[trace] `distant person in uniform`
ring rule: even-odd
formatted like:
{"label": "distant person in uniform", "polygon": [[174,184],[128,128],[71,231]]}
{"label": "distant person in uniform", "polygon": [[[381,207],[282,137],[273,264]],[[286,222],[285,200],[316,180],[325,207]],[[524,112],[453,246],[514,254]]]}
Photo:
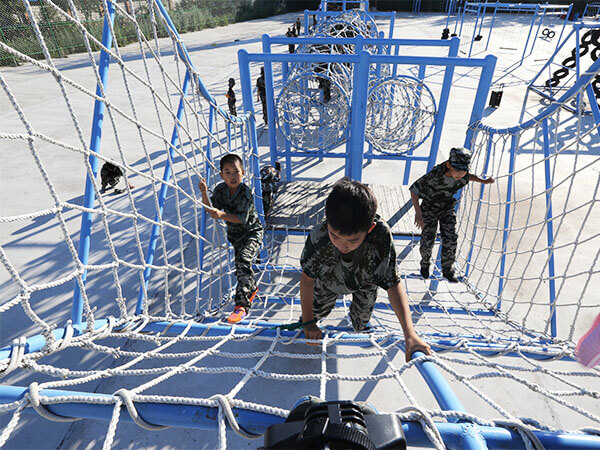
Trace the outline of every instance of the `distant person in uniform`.
{"label": "distant person in uniform", "polygon": [[296,21],[295,22],[295,32],[296,36],[299,36],[301,31],[301,22],[300,17],[297,17]]}
{"label": "distant person in uniform", "polygon": [[258,98],[262,105],[263,119],[265,125],[268,125],[267,107],[266,100],[266,91],[265,82],[264,67],[261,67],[260,76],[257,78],[256,83]]}
{"label": "distant person in uniform", "polygon": [[390,303],[404,333],[406,358],[407,362],[415,351],[431,354],[430,346],[418,336],[413,326],[407,295],[403,287],[397,265],[396,253],[390,228],[377,214],[377,201],[370,189],[365,184],[342,177],[333,187],[326,201],[325,211],[326,219],[311,231],[305,243],[301,258],[302,271],[300,287],[303,332],[307,339],[322,339],[322,332],[315,322],[331,313],[339,296],[346,294],[353,294],[349,310],[352,327],[359,333],[367,328],[377,299],[377,288],[385,289]]}
{"label": "distant person in uniform", "polygon": [[[288,29],[285,35],[287,36],[285,37],[291,38],[295,37],[294,32],[290,29],[292,28],[288,28]],[[295,51],[295,44],[288,44],[288,49],[290,54],[293,54]]]}
{"label": "distant person in uniform", "polygon": [[231,115],[236,116],[237,116],[236,107],[236,98],[235,93],[233,89],[233,87],[235,84],[235,79],[233,78],[229,78],[228,82],[229,88],[226,95],[228,102],[229,111]]}
{"label": "distant person in uniform", "polygon": [[273,196],[276,192],[281,180],[281,169],[280,164],[278,161],[274,167],[270,165],[265,165],[260,169],[263,206],[265,216],[268,214],[273,200]]}
{"label": "distant person in uniform", "polygon": [[422,230],[420,243],[421,263],[420,273],[425,279],[429,278],[429,267],[433,248],[439,223],[442,244],[441,261],[443,276],[451,282],[457,282],[453,267],[456,256],[457,239],[455,206],[456,202],[454,194],[470,182],[477,182],[485,184],[494,183],[494,178],[482,179],[468,172],[471,159],[470,151],[461,147],[451,149],[449,160],[438,165],[411,185],[410,189],[412,202],[415,210],[415,224]]}

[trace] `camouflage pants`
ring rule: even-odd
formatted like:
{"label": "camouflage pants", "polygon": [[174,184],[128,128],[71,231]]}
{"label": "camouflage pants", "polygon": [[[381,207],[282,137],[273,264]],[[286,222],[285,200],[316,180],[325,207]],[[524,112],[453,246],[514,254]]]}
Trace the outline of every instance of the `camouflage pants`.
{"label": "camouflage pants", "polygon": [[423,208],[422,212],[424,223],[424,228],[421,234],[420,246],[421,262],[421,266],[429,266],[431,259],[433,247],[435,240],[439,221],[440,234],[442,243],[441,259],[442,271],[451,271],[456,257],[457,240],[456,225],[456,215],[453,207],[433,211]]}
{"label": "camouflage pants", "polygon": [[235,297],[235,305],[244,307],[248,310],[251,306],[250,297],[257,287],[254,277],[254,273],[252,269],[253,261],[260,248],[261,242],[255,239],[249,239],[233,244],[235,257],[235,272],[237,280],[237,285]]}
{"label": "camouflage pants", "polygon": [[[353,327],[355,331],[363,331],[371,317],[377,297],[377,285],[369,285],[360,290],[352,292],[352,301],[350,305],[350,316]],[[317,279],[315,282],[313,302],[313,313],[316,321],[325,317],[331,312],[334,307],[339,294],[328,289]]]}

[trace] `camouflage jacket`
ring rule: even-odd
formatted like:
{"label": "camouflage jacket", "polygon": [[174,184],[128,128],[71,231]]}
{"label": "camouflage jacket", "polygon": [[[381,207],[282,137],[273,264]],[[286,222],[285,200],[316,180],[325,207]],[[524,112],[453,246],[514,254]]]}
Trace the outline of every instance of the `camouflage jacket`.
{"label": "camouflage jacket", "polygon": [[216,208],[232,214],[236,214],[240,219],[241,223],[239,224],[227,221],[227,237],[232,244],[242,239],[247,239],[254,238],[258,240],[262,240],[263,228],[258,216],[254,205],[252,192],[246,184],[242,183],[233,195],[230,194],[229,189],[226,184],[223,182],[216,186],[211,197],[212,204]]}
{"label": "camouflage jacket", "polygon": [[427,210],[438,210],[454,206],[456,202],[453,196],[457,191],[465,186],[468,182],[469,176],[468,172],[463,178],[456,180],[445,175],[445,162],[436,166],[429,172],[413,183],[410,187],[410,191],[423,200],[421,208]]}
{"label": "camouflage jacket", "polygon": [[386,290],[395,285],[400,281],[396,260],[396,254],[390,229],[386,223],[377,215],[376,225],[366,237],[362,244],[353,252],[351,261],[344,261],[341,253],[331,242],[329,238],[326,220],[313,229],[306,241],[301,258],[301,264],[303,272],[310,277],[323,283],[326,288],[338,294],[348,294],[371,285],[376,285]]}
{"label": "camouflage jacket", "polygon": [[263,193],[272,193],[276,192],[278,186],[281,180],[281,175],[273,166],[267,165],[260,168],[261,181],[261,185]]}

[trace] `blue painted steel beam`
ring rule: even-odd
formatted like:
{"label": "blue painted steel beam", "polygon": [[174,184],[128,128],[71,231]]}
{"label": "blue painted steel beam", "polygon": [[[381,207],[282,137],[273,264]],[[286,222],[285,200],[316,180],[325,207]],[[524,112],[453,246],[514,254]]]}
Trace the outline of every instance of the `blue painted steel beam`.
{"label": "blue painted steel beam", "polygon": [[[185,428],[193,428],[214,431],[218,431],[218,408],[189,405],[176,405],[148,402],[136,402],[135,406],[142,418],[151,424]],[[553,433],[542,431],[533,431],[546,450],[570,450],[600,449],[600,437],[587,434]],[[78,417],[86,419],[110,420],[113,412],[113,405],[90,404],[73,402],[44,405],[50,412],[65,417]],[[280,416],[238,408],[232,408],[238,424],[245,430],[257,434],[263,434],[270,425],[283,423],[284,418]],[[479,432],[491,448],[524,449],[525,445],[517,432],[501,427],[478,426]],[[448,449],[463,449],[466,430],[472,424],[465,424],[440,422],[435,424]],[[431,444],[420,423],[407,421],[401,424],[409,445],[430,447]],[[1,386],[0,391],[0,403],[10,403],[21,399],[28,392],[26,387],[9,387]],[[40,395],[47,397],[55,397],[81,395],[80,392],[45,389],[40,391]],[[121,412],[121,420],[132,423],[133,421],[124,407]],[[105,394],[88,393],[90,397],[112,398],[113,396]],[[34,413],[33,408],[26,408],[23,412]],[[231,430],[228,424],[226,429]]]}
{"label": "blue painted steel beam", "polygon": [[[93,215],[91,211],[84,211],[81,216],[80,237],[79,242],[78,257],[83,265],[87,265],[89,258],[89,251],[91,244],[91,228]],[[102,133],[105,105],[103,101],[96,99],[94,105],[90,143],[90,150],[99,154]],[[96,95],[102,99],[108,77],[108,72],[110,60],[110,55],[106,50],[101,49],[98,71],[101,85],[96,87]],[[79,280],[75,280],[73,299],[71,311],[71,319],[75,325],[82,323],[83,307],[83,298]],[[112,47],[112,36],[109,25],[114,23],[115,7],[113,3],[107,1],[107,13],[104,19],[102,43],[109,51]],[[94,208],[95,194],[92,181],[88,172],[86,176],[86,181],[83,206],[90,210]],[[93,154],[89,154],[89,162],[94,180],[98,174],[98,158]],[[87,276],[87,268],[81,274],[81,282],[85,287]]]}
{"label": "blue painted steel beam", "polygon": [[[574,361],[571,357],[562,354],[562,350],[552,351],[548,349],[529,351],[528,348],[533,345],[530,340],[523,342],[524,347],[519,349],[519,354],[510,350],[515,343],[522,343],[518,339],[504,338],[498,338],[497,341],[503,343],[489,343],[486,337],[469,335],[454,335],[438,333],[422,333],[434,350],[445,350],[456,347],[466,340],[466,345],[475,352],[485,356],[495,356],[499,354],[518,357],[526,356],[538,360],[559,359],[567,361]],[[231,326],[221,324],[219,319],[207,319],[202,323],[193,323],[186,335],[193,336],[225,336],[231,334]],[[367,347],[371,345],[365,338],[365,334],[355,334],[351,328],[327,325],[326,329],[332,337],[338,339],[337,345],[344,345],[362,347]],[[251,335],[259,331],[260,336],[267,338],[277,337],[277,328],[285,324],[266,322],[257,322],[241,321],[236,328],[236,333],[240,335]],[[180,335],[188,325],[186,322],[153,322],[145,326],[140,332],[145,333],[160,333],[170,335]],[[47,344],[44,335],[36,335],[26,340],[25,353],[28,354],[39,351]],[[10,358],[12,351],[12,345],[0,349],[0,361]],[[280,336],[286,338],[295,338],[298,332],[279,330]],[[73,336],[79,336],[86,329],[86,322],[74,328]],[[404,341],[402,335],[382,337],[388,342]],[[65,334],[65,329],[61,328],[53,331],[55,339],[61,339]],[[107,320],[97,320],[93,326],[98,329],[107,324]],[[114,333],[133,323],[133,322],[127,322],[115,328]],[[552,343],[539,339],[534,344],[541,345]],[[411,307],[411,311],[422,312],[425,308]],[[453,351],[463,352],[462,348]],[[269,300],[275,302],[275,298]]]}
{"label": "blue painted steel beam", "polygon": [[555,278],[554,251],[553,252],[554,240],[552,201],[552,174],[550,166],[550,141],[548,119],[542,122],[543,139],[544,157],[545,182],[546,188],[545,192],[546,210],[545,220],[546,224],[548,252],[548,282],[550,306],[551,324],[551,336],[557,337],[556,299]]}

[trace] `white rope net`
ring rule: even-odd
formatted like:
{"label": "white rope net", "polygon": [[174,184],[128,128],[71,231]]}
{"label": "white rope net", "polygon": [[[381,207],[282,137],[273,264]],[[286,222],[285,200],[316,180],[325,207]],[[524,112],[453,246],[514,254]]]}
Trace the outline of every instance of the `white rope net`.
{"label": "white rope net", "polygon": [[[41,425],[23,413],[32,409],[45,420],[58,421],[53,432],[65,434],[64,446],[76,441],[103,442],[104,448],[128,446],[138,427],[145,429],[139,440],[163,447],[182,432],[159,427],[185,424],[184,407],[218,407],[218,415],[205,413],[218,432],[203,435],[203,446],[240,447],[243,439],[225,431],[227,424],[247,439],[261,428],[239,411],[285,417],[297,398],[307,394],[329,399],[369,400],[381,412],[396,412],[403,420],[420,422],[432,447],[444,447],[434,423],[460,419],[481,425],[516,428],[531,449],[536,441],[526,433],[539,430],[599,433],[598,369],[584,370],[572,360],[577,327],[592,310],[591,290],[598,281],[598,234],[589,228],[597,214],[597,191],[583,188],[574,179],[597,177],[598,155],[583,150],[598,130],[582,117],[564,119],[571,133],[567,146],[561,126],[552,133],[557,146],[552,156],[555,235],[554,251],[563,253],[557,273],[557,311],[571,315],[567,321],[560,320],[558,339],[548,338],[549,310],[541,270],[548,246],[524,248],[525,232],[541,233],[546,220],[513,213],[505,287],[499,296],[495,292],[498,243],[489,237],[501,230],[493,215],[507,204],[502,193],[509,175],[502,154],[503,139],[494,138],[491,169],[498,180],[479,203],[475,190],[466,190],[459,235],[470,237],[473,226],[479,228],[476,239],[462,242],[459,265],[464,268],[468,245],[475,248],[468,284],[426,283],[417,276],[419,260],[417,243],[397,241],[398,258],[417,330],[438,352],[406,364],[400,327],[382,291],[366,334],[354,334],[349,324],[346,297],[322,325],[327,330],[319,347],[308,347],[298,330],[273,329],[278,324],[296,322],[299,316],[299,257],[307,233],[267,233],[261,263],[273,270],[258,272],[259,292],[248,320],[231,327],[223,320],[232,309],[233,259],[222,226],[209,219],[204,228],[197,182],[202,175],[212,187],[218,182],[213,161],[231,150],[243,156],[247,174],[251,174],[250,130],[247,120],[212,111],[192,66],[178,56],[177,38],[158,40],[156,28],[164,25],[156,3],[149,2],[154,34],[143,36],[137,18],[116,2],[116,14],[140,31],[138,45],[123,47],[113,42],[110,87],[98,96],[93,93],[98,76],[95,52],[72,57],[89,70],[84,76],[46,55],[45,61],[35,61],[1,43],[3,49],[28,63],[24,68],[61,98],[41,109],[28,107],[28,92],[10,88],[19,85],[11,72],[0,72],[2,104],[11,106],[0,126],[1,154],[15,157],[15,167],[27,164],[27,180],[2,179],[2,190],[10,193],[2,209],[0,322],[4,347],[0,361],[2,386],[0,446],[11,447]],[[545,196],[533,174],[544,161],[523,130],[518,153],[530,161],[518,164],[512,174],[528,179],[516,191],[513,210],[530,209],[539,214]],[[99,179],[93,182],[97,202],[91,210],[82,206],[81,191],[83,177],[92,174],[89,155],[122,168],[126,182],[122,195],[101,195]],[[467,411],[442,410],[417,372],[417,362],[431,361],[450,382]],[[101,153],[89,149],[91,105],[99,98],[106,107]],[[93,212],[90,259],[85,265],[77,254],[80,214]],[[109,409],[106,422],[70,421],[77,416],[73,404]],[[69,323],[73,283],[83,290],[83,328]],[[100,48],[71,4],[70,14],[55,7],[57,13],[80,28],[84,39]],[[152,264],[145,261],[153,225],[157,227],[157,245]],[[141,314],[134,313],[144,270],[152,268],[148,286],[142,289]],[[511,261],[523,255],[538,272],[537,278]],[[24,386],[26,395],[7,401],[6,386]],[[163,213],[156,219],[162,187],[169,187]],[[186,69],[195,75],[187,96],[182,91]],[[471,209],[478,204],[487,210],[475,224]],[[569,166],[559,164],[566,151],[574,154]],[[44,335],[45,343],[34,349],[33,335]],[[179,141],[171,146],[172,127],[176,122]],[[166,163],[171,165],[171,178],[162,182]],[[503,298],[502,312],[488,308]],[[31,17],[35,19],[34,5],[25,2]],[[183,101],[183,114],[176,120],[179,101]],[[476,148],[486,148],[480,132]],[[474,166],[481,169],[481,149]]]}

